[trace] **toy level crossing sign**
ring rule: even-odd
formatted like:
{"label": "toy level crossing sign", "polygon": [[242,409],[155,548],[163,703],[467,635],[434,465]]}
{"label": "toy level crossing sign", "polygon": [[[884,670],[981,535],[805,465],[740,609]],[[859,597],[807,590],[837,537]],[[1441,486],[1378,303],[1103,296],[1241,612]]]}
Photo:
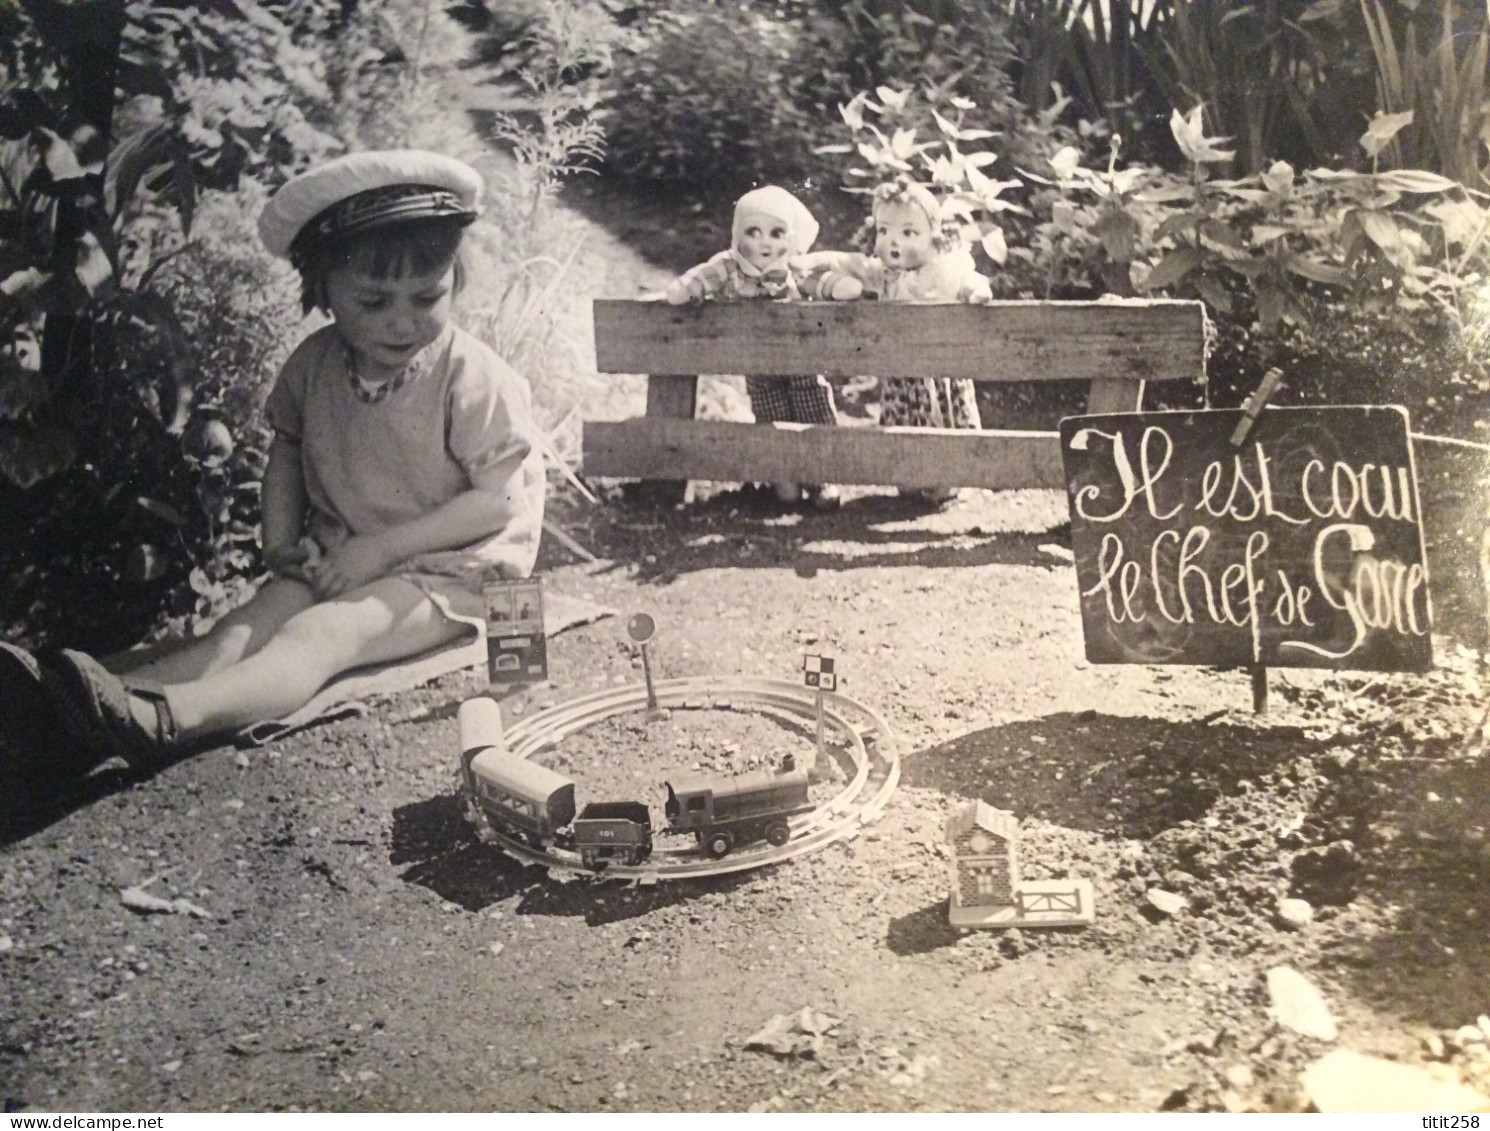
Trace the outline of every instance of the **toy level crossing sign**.
{"label": "toy level crossing sign", "polygon": [[541,578],[487,581],[483,586],[487,625],[488,676],[490,684],[500,684],[547,681],[548,672]]}
{"label": "toy level crossing sign", "polygon": [[836,691],[836,676],[834,668],[835,662],[832,657],[809,654],[803,656],[804,685],[823,691]]}

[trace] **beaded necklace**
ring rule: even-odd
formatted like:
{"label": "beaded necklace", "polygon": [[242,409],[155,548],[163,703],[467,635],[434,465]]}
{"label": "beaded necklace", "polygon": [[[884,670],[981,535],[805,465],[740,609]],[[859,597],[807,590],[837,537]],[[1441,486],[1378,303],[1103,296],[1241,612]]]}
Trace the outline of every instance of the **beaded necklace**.
{"label": "beaded necklace", "polygon": [[401,371],[392,378],[380,383],[368,381],[358,373],[355,352],[343,343],[344,370],[355,396],[364,404],[378,404],[397,391],[427,368],[434,355],[437,344],[446,335],[443,329],[435,340],[415,354]]}

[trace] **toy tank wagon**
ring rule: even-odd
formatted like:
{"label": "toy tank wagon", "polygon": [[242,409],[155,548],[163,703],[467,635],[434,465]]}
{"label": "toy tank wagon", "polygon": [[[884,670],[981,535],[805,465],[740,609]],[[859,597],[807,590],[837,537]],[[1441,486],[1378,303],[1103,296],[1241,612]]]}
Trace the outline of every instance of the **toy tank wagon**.
{"label": "toy tank wagon", "polygon": [[586,867],[599,870],[612,861],[636,866],[646,860],[652,852],[652,829],[648,807],[644,803],[636,801],[589,802],[574,820],[572,836],[574,847]]}

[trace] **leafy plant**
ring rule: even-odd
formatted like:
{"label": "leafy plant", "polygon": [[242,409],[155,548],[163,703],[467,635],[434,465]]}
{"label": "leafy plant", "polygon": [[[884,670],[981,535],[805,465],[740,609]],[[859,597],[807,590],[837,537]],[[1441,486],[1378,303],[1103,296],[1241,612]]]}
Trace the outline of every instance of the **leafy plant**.
{"label": "leafy plant", "polygon": [[614,27],[602,11],[590,5],[554,3],[534,17],[523,40],[525,60],[516,73],[528,107],[524,114],[505,112],[494,114],[489,133],[507,146],[516,166],[507,179],[511,192],[528,212],[524,227],[530,231],[542,221],[541,213],[565,177],[591,168],[604,154],[605,133],[595,112],[600,94],[589,84],[580,84],[583,74],[610,69]]}
{"label": "leafy plant", "polygon": [[1329,44],[1302,18],[1305,6],[1295,0],[1266,0],[1232,5],[1175,4],[1171,8],[1159,51],[1151,53],[1153,72],[1172,108],[1202,103],[1209,107],[1222,133],[1234,140],[1234,169],[1241,173],[1255,173],[1282,157],[1328,159],[1338,119],[1323,117],[1338,108],[1331,82],[1337,77],[1330,65]]}
{"label": "leafy plant", "polygon": [[73,585],[106,598],[114,586],[158,583],[130,608],[147,617],[218,529],[198,504],[207,452],[197,441],[221,431],[192,410],[200,373],[191,335],[162,281],[190,245],[203,193],[236,185],[239,178],[335,146],[300,108],[320,93],[314,53],[297,46],[292,30],[268,10],[100,0],[74,4],[31,0],[19,10],[7,6],[0,69],[0,462],[0,489],[9,513],[25,518],[0,536],[0,556],[24,582],[8,594],[6,617],[80,616],[98,604],[43,598]]}
{"label": "leafy plant", "polygon": [[799,28],[742,6],[718,7],[695,3],[658,15],[648,28],[642,48],[618,61],[607,83],[601,118],[607,134],[609,168],[626,178],[690,190],[704,189],[726,198],[763,179],[800,180],[811,171],[811,147],[821,139],[821,123],[792,98],[804,81],[796,61],[802,46]]}
{"label": "leafy plant", "polygon": [[[1463,234],[1472,223],[1466,213],[1485,219],[1485,211],[1449,178],[1417,170],[1357,172],[1315,168],[1299,179],[1287,162],[1277,162],[1265,172],[1239,180],[1211,181],[1207,166],[1228,162],[1233,154],[1220,148],[1225,140],[1205,135],[1200,106],[1188,115],[1174,114],[1171,124],[1175,139],[1191,166],[1190,182],[1140,194],[1147,202],[1167,205],[1171,210],[1150,235],[1167,248],[1139,283],[1139,290],[1195,293],[1222,314],[1231,312],[1237,289],[1250,293],[1261,329],[1272,333],[1280,322],[1306,322],[1309,283],[1347,290],[1363,309],[1407,317],[1430,306],[1457,314],[1468,290],[1482,280],[1469,266],[1472,251]],[[1402,125],[1377,119],[1362,141],[1369,148],[1383,144]],[[1466,252],[1457,264],[1449,265],[1449,254],[1456,245]]]}
{"label": "leafy plant", "polygon": [[1120,135],[1111,137],[1106,170],[1083,168],[1079,151],[1067,145],[1049,159],[1050,178],[1021,170],[1022,176],[1036,186],[1032,194],[1032,208],[1049,209],[1050,219],[1033,227],[1030,246],[1012,249],[1010,255],[1027,261],[1043,270],[1041,297],[1098,291],[1120,295],[1133,294],[1132,267],[1142,249],[1143,236],[1157,227],[1156,206],[1142,194],[1144,190],[1165,182],[1165,176],[1155,168],[1139,165],[1119,169],[1117,164],[1123,143]]}
{"label": "leafy plant", "polygon": [[[1020,206],[1002,197],[1005,190],[1019,185],[1018,180],[995,180],[982,171],[998,162],[996,153],[979,147],[965,152],[966,143],[981,143],[994,137],[993,131],[965,124],[966,115],[977,108],[972,101],[955,95],[946,99],[944,116],[932,99],[886,86],[875,91],[875,99],[862,91],[839,110],[854,140],[850,143],[825,146],[819,152],[853,154],[863,163],[846,169],[847,192],[871,195],[878,187],[902,181],[926,184],[941,202],[943,218],[954,219],[994,263],[1002,264],[1007,259],[1007,241],[999,219],[1005,213],[1022,211]],[[931,137],[921,141],[922,123],[929,118],[935,129]]]}

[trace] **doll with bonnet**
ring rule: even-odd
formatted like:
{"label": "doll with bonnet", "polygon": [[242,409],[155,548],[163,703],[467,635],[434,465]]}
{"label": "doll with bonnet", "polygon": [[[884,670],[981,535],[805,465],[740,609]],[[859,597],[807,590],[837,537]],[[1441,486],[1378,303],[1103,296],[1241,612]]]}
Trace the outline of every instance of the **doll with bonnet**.
{"label": "doll with bonnet", "polygon": [[[772,184],[747,192],[736,203],[733,219],[731,246],[676,278],[665,291],[666,301],[676,305],[714,300],[798,301],[804,298],[848,300],[860,297],[864,287],[856,278],[828,267],[815,271],[810,280],[800,280],[790,266],[792,258],[808,253],[820,227],[798,197]],[[748,376],[745,383],[757,423],[788,422],[835,426],[837,417],[831,386],[819,375],[782,376]],[[807,502],[829,508],[837,503],[837,490],[830,486],[806,486]],[[775,484],[778,500],[793,504],[802,501],[804,489],[794,483]]]}
{"label": "doll with bonnet", "polygon": [[[965,238],[929,189],[918,183],[897,182],[876,189],[872,216],[873,254],[825,252],[800,256],[792,264],[809,288],[820,275],[845,274],[861,282],[865,294],[886,302],[930,303],[991,302],[990,280],[977,271]],[[966,379],[926,378],[883,378],[880,424],[973,429],[981,427],[973,381]],[[956,492],[946,489],[926,493],[938,499],[952,498]]]}

